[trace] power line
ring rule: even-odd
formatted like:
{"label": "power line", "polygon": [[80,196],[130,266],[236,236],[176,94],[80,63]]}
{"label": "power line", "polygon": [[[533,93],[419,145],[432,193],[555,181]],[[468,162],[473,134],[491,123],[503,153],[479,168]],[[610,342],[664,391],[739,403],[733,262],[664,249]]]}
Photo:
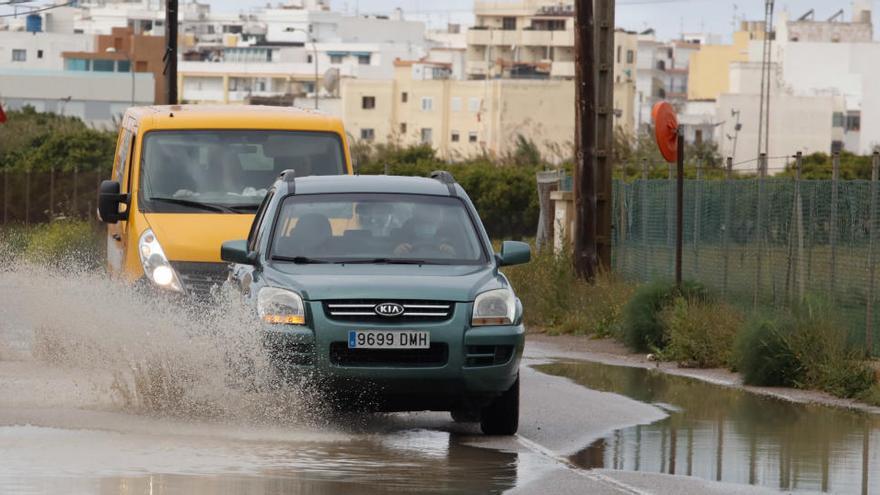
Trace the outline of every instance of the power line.
{"label": "power line", "polygon": [[[72,0],[65,3],[61,4],[54,5],[42,8],[30,10],[26,12],[7,14],[0,14],[0,18],[5,17],[15,17],[37,13],[55,9],[72,5],[78,3],[78,0]],[[6,5],[12,5],[11,3],[9,4],[3,4]]]}

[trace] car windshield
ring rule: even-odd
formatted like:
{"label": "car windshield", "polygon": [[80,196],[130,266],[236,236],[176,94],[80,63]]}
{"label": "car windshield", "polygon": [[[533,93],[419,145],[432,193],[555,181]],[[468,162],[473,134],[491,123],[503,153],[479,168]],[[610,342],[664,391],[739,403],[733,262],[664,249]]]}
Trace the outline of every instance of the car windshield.
{"label": "car windshield", "polygon": [[196,130],[192,131],[152,131],[145,136],[141,168],[141,192],[140,203],[145,211],[166,212],[214,212],[241,213],[254,211],[277,176],[284,170],[294,169],[297,176],[318,175],[337,175],[346,173],[342,141],[337,134],[324,132],[250,130]]}
{"label": "car windshield", "polygon": [[273,244],[270,253],[273,260],[297,263],[365,263],[388,264],[477,264],[485,259],[477,231],[463,202],[459,198],[401,194],[317,194],[292,196],[285,199],[275,225]]}

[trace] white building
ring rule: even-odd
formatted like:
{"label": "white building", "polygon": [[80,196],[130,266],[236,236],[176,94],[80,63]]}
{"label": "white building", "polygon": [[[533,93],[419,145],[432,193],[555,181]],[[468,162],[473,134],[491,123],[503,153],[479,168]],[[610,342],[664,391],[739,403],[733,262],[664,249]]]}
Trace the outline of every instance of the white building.
{"label": "white building", "polygon": [[52,32],[45,32],[33,33],[22,31],[0,31],[0,69],[56,70],[64,70],[64,61],[61,54],[66,51],[93,51],[95,37],[81,34],[64,34]]}

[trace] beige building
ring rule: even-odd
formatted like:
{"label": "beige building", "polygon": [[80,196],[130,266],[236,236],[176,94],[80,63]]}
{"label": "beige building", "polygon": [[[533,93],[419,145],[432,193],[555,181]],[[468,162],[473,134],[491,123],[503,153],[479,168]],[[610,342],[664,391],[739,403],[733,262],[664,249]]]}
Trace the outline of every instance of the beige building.
{"label": "beige building", "polygon": [[[467,60],[466,70],[469,78],[504,77],[525,78],[534,77],[573,78],[575,74],[574,29],[574,4],[548,0],[526,0],[499,2],[476,0],[474,4],[475,25],[467,31]],[[637,48],[637,34],[618,30],[615,36],[615,74],[624,79],[628,70],[630,79],[634,79]]]}
{"label": "beige building", "polygon": [[692,54],[689,66],[687,98],[691,100],[715,100],[723,93],[727,93],[730,88],[730,69],[731,63],[749,61],[749,47],[750,41],[764,39],[764,23],[743,21],[740,30],[733,34],[733,45],[703,45],[698,52]]}
{"label": "beige building", "polygon": [[[448,65],[432,62],[398,62],[394,80],[344,79],[341,88],[344,121],[348,131],[357,139],[375,143],[394,143],[399,145],[430,144],[443,158],[460,159],[485,153],[496,156],[502,156],[515,151],[519,136],[529,139],[538,146],[543,156],[550,161],[561,161],[571,157],[575,123],[574,84],[572,80],[536,79],[455,80],[448,77],[451,71]],[[633,84],[621,83],[615,93],[617,122],[619,126],[632,126]]]}

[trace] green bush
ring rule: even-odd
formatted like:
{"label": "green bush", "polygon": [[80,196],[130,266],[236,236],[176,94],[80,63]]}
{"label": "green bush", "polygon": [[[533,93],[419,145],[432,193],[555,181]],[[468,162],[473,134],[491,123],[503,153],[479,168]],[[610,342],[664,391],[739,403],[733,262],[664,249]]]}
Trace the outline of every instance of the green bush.
{"label": "green bush", "polygon": [[692,282],[684,282],[680,288],[669,282],[655,282],[640,287],[626,305],[623,310],[623,322],[619,338],[633,351],[641,352],[665,349],[668,343],[668,336],[660,317],[661,312],[678,297],[690,300],[711,300],[708,292],[702,285]]}
{"label": "green bush", "polygon": [[742,323],[742,316],[731,307],[723,303],[708,302],[698,299],[687,299],[678,296],[672,304],[663,309],[658,317],[668,336],[668,345],[663,354],[664,359],[676,361],[685,366],[702,368],[728,366],[732,364],[732,353],[734,341]]}
{"label": "green bush", "polygon": [[784,386],[819,389],[840,397],[849,398],[858,397],[868,392],[876,382],[874,371],[848,343],[845,327],[834,317],[835,313],[829,304],[809,299],[805,304],[790,311],[758,316],[750,320],[737,340],[736,351],[738,367],[742,371],[745,383],[753,385]]}
{"label": "green bush", "polygon": [[99,267],[102,257],[97,231],[89,222],[76,220],[57,220],[50,223],[38,225],[27,232],[23,253],[25,259],[30,262],[47,265],[58,268],[82,268],[89,269]]}
{"label": "green bush", "polygon": [[575,275],[570,256],[553,254],[549,249],[535,254],[529,264],[504,269],[524,307],[524,319],[527,326],[543,329],[554,334],[568,334],[606,336],[612,333],[619,323],[622,307],[633,291],[632,286],[606,275],[600,276],[595,284],[589,284]]}

